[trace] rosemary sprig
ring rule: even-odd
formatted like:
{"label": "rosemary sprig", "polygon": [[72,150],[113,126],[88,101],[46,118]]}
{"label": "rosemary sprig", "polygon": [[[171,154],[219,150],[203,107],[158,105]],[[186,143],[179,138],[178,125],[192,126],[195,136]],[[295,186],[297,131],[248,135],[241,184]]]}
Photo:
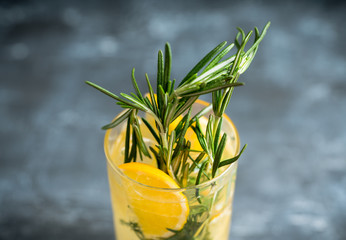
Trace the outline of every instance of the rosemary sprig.
{"label": "rosemary sprig", "polygon": [[[144,97],[138,86],[135,76],[135,68],[131,74],[131,81],[136,93],[116,95],[94,83],[86,81],[86,83],[116,100],[119,105],[126,110],[112,122],[102,128],[107,129],[116,127],[127,119],[124,162],[136,161],[138,156],[155,157],[160,169],[166,172],[183,187],[187,186],[189,177],[194,175],[196,179],[195,184],[199,184],[202,180],[202,174],[207,179],[215,177],[219,168],[232,163],[240,157],[246,146],[242,149],[238,155],[230,159],[223,160],[222,155],[226,146],[227,134],[221,132],[223,115],[230,101],[234,88],[244,84],[237,81],[250,65],[258,49],[259,44],[269,28],[269,21],[260,34],[258,28],[254,29],[255,34],[253,43],[246,51],[245,49],[254,31],[246,33],[239,27],[234,43],[227,45],[227,41],[220,43],[195,65],[175,88],[175,79],[171,79],[172,54],[170,45],[166,43],[164,53],[160,50],[158,54],[156,93],[154,92],[147,74],[145,76],[148,88],[148,95]],[[212,93],[212,104],[191,118],[191,107],[200,96],[208,93]],[[196,150],[191,148],[191,143],[184,137],[189,127],[193,129],[203,150],[195,160],[189,154]],[[156,147],[152,146],[146,147],[141,132],[141,122],[147,126],[157,143]],[[199,122],[199,118],[211,109],[206,130],[202,129]],[[144,118],[140,121],[138,114],[139,110],[151,116],[155,121],[154,127]],[[181,121],[170,133],[169,125],[180,116],[184,116]],[[233,55],[227,56],[234,47],[236,51]]]}

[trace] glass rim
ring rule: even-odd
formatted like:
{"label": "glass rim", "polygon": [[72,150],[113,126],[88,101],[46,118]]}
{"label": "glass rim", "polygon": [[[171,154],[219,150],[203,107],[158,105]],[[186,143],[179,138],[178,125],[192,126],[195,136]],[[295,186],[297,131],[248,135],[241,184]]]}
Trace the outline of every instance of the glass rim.
{"label": "glass rim", "polygon": [[[216,177],[204,182],[197,185],[190,186],[182,188],[165,188],[152,186],[145,184],[139,182],[123,173],[123,171],[111,161],[108,145],[109,137],[110,134],[113,129],[108,129],[105,134],[104,141],[104,149],[107,161],[107,162],[111,167],[114,172],[127,179],[132,182],[136,183],[142,187],[148,188],[154,190],[172,192],[181,192],[189,190],[199,189],[204,187],[210,185],[220,179],[235,167],[238,161],[236,161],[229,165],[226,170]],[[231,119],[227,114],[223,114],[223,116],[233,129],[236,141],[236,152],[238,155],[240,148],[240,140],[238,131],[236,127]],[[196,103],[207,106],[211,104],[203,100],[197,99],[194,104]],[[114,120],[118,116],[126,110],[124,110],[115,117]]]}

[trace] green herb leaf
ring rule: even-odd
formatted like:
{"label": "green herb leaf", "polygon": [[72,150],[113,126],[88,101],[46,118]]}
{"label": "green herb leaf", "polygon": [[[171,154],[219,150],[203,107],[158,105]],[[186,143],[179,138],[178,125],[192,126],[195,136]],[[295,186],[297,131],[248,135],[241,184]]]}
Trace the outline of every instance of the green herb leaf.
{"label": "green herb leaf", "polygon": [[208,163],[207,159],[206,161],[203,162],[201,166],[197,176],[195,185],[198,185],[200,182],[202,174],[205,168]]}
{"label": "green herb leaf", "polygon": [[241,150],[239,154],[234,157],[223,161],[219,163],[218,168],[222,167],[226,165],[228,165],[238,160],[241,155],[246,148],[247,146],[247,144],[245,144]]}
{"label": "green herb leaf", "polygon": [[170,78],[171,68],[171,62],[172,58],[171,53],[171,48],[169,43],[166,43],[165,47],[165,51],[164,72],[163,80],[165,88],[164,89],[168,92],[169,92],[168,88]]}
{"label": "green herb leaf", "polygon": [[144,101],[143,96],[140,90],[139,89],[138,85],[135,78],[135,68],[133,68],[131,76],[133,86],[139,99],[142,101]]}
{"label": "green herb leaf", "polygon": [[187,80],[191,79],[192,76],[196,74],[212,59],[214,55],[222,49],[227,43],[228,42],[224,41],[217,46],[211,51],[199,62],[196,65],[185,77],[179,85],[180,86],[184,84]]}
{"label": "green herb leaf", "polygon": [[160,141],[159,137],[154,129],[148,122],[145,118],[142,118],[143,123],[144,123],[151,133],[157,142],[159,143]]}
{"label": "green herb leaf", "polygon": [[214,159],[212,170],[212,177],[215,177],[216,173],[217,170],[222,156],[223,151],[224,151],[227,135],[224,133],[221,139],[216,152]]}
{"label": "green herb leaf", "polygon": [[128,118],[131,113],[132,110],[128,110],[126,111],[121,115],[115,119],[111,123],[104,126],[101,128],[104,130],[116,127],[117,126],[122,123],[122,122]]}
{"label": "green herb leaf", "polygon": [[131,125],[130,120],[132,119],[128,118],[127,123],[126,129],[125,144],[124,161],[124,163],[127,163],[131,161],[129,154],[130,144]]}

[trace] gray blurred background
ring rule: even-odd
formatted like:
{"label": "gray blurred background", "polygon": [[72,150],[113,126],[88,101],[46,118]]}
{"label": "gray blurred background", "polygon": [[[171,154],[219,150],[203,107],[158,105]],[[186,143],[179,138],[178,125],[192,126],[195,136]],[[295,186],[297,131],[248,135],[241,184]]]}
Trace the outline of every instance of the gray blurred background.
{"label": "gray blurred background", "polygon": [[142,89],[146,91],[144,77],[146,71],[154,81],[157,51],[163,48],[166,41],[171,43],[173,54],[173,76],[179,81],[200,58],[220,42],[226,40],[232,42],[239,26],[248,31],[257,25],[261,30],[269,19],[272,23],[252,65],[240,80],[247,85],[236,89],[228,112],[238,128],[243,143],[247,143],[248,147],[239,165],[232,226],[230,240],[306,240],[346,240],[346,44],[346,5],[344,1],[136,1],[70,1],[66,0],[52,1],[39,0],[25,1],[14,0],[0,2],[0,239],[92,239],[113,240],[113,228],[103,147],[103,131],[99,128],[110,121],[120,109],[112,100],[86,85],[84,81],[93,81],[116,93],[132,91],[130,76],[132,67],[136,67],[136,75]]}

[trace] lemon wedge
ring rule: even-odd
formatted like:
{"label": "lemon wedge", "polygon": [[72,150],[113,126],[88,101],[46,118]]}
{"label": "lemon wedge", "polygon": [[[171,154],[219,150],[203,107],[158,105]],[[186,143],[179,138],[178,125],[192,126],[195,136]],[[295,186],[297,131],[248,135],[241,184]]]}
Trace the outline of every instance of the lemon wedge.
{"label": "lemon wedge", "polygon": [[[185,195],[178,190],[168,190],[167,188],[174,188],[179,189],[179,187],[171,177],[162,171],[149,165],[137,162],[121,164],[119,167],[126,176],[142,184],[134,182],[128,181],[125,187],[127,192],[129,206],[137,217],[138,223],[145,237],[149,239],[156,238],[163,238],[172,236],[174,233],[168,229],[179,230],[183,228],[187,220],[189,213],[189,208],[188,201]],[[157,188],[165,188],[167,189],[159,189]]]}

